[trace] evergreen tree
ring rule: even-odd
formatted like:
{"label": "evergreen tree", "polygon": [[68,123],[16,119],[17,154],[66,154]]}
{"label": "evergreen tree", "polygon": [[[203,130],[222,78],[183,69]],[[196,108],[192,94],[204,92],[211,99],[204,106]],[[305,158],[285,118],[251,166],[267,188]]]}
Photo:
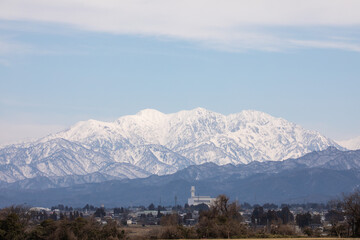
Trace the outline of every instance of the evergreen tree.
{"label": "evergreen tree", "polygon": [[19,216],[15,213],[9,213],[5,219],[0,221],[0,239],[7,239],[16,240],[25,239],[25,227],[21,221],[20,220]]}
{"label": "evergreen tree", "polygon": [[153,203],[152,203],[148,206],[148,210],[155,210],[155,207]]}

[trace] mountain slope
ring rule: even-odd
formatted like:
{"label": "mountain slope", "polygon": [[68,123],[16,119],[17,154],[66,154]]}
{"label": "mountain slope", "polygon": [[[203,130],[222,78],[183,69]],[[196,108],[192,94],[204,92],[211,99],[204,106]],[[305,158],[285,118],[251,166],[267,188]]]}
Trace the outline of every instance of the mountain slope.
{"label": "mountain slope", "polygon": [[124,116],[113,122],[104,122],[92,120],[77,123],[68,130],[49,136],[34,142],[8,146],[0,149],[0,181],[11,182],[42,176],[50,178],[94,174],[100,178],[96,180],[90,177],[91,181],[99,181],[105,176],[110,176],[116,179],[146,177],[152,174],[164,175],[170,174],[195,164],[214,163],[221,165],[230,164],[242,164],[258,161],[262,162],[270,160],[279,161],[289,158],[299,157],[309,152],[323,150],[330,146],[341,148],[338,144],[316,132],[304,129],[300,126],[280,118],[276,118],[264,113],[255,111],[245,111],[227,116],[200,108],[171,114],[165,114],[155,110],[148,109],[141,111],[136,115]]}
{"label": "mountain slope", "polygon": [[[195,185],[197,189],[197,193],[201,195],[209,195],[214,197],[220,194],[226,194],[233,199],[237,198],[241,202],[246,201],[252,203],[263,203],[267,202],[284,203],[323,202],[335,198],[360,186],[360,151],[339,151],[333,147],[323,151],[315,153],[310,153],[301,158],[275,162],[254,162],[244,165],[234,165],[230,164],[221,166],[211,163],[190,166],[173,174],[161,176],[153,175],[147,178],[114,180],[105,182],[71,185],[71,187],[46,189],[37,187],[36,184],[44,182],[40,179],[34,179],[30,181],[13,183],[0,190],[0,206],[26,202],[32,204],[47,206],[57,205],[58,203],[81,207],[88,203],[97,205],[104,204],[108,206],[148,205],[161,199],[163,205],[172,204],[176,195],[179,203],[185,203],[189,195],[190,186]],[[31,189],[24,189],[24,184],[32,185]],[[67,179],[62,182],[71,180]]]}
{"label": "mountain slope", "polygon": [[[244,164],[234,165],[230,164],[224,165],[217,165],[214,163],[207,163],[199,165],[192,165],[173,174],[163,176],[168,181],[175,181],[182,180],[199,181],[213,179],[218,181],[230,178],[236,174],[236,179],[245,179],[255,175],[275,175],[285,171],[298,171],[306,169],[324,169],[340,171],[345,171],[349,170],[360,171],[360,150],[354,151],[341,151],[333,147],[329,147],[328,149],[318,152],[309,153],[300,158],[281,161],[252,162],[248,164]],[[74,175],[59,177],[54,176],[50,177],[46,177],[42,176],[38,177],[25,179],[14,183],[0,183],[0,188],[19,189],[41,189],[63,187],[67,187],[76,184],[81,184],[89,182],[101,182],[109,180],[122,179],[111,174],[106,174],[107,171],[103,171],[85,175]],[[152,175],[145,181],[149,184],[154,179],[158,179],[156,175]],[[119,163],[120,167],[125,169],[129,167],[126,163]],[[111,165],[108,167],[118,171],[115,167]]]}

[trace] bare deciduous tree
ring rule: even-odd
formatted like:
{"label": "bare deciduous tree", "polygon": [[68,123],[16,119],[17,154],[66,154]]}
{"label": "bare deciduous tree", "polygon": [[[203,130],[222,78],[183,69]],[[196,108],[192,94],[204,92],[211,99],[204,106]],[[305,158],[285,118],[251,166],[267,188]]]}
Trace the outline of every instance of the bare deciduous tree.
{"label": "bare deciduous tree", "polygon": [[350,229],[351,231],[351,235],[354,237],[359,237],[360,235],[360,190],[358,189],[353,192],[353,193],[346,195],[344,195],[343,203],[343,207],[345,211],[345,215],[349,226],[348,232],[350,236]]}

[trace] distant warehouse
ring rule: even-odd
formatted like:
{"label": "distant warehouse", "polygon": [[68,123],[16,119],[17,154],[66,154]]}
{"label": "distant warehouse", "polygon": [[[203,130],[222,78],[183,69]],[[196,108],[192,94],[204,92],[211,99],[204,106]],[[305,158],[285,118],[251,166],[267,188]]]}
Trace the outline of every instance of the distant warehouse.
{"label": "distant warehouse", "polygon": [[191,189],[191,198],[188,198],[188,204],[189,206],[193,205],[195,206],[201,204],[205,204],[209,206],[215,201],[215,198],[211,198],[210,196],[196,196],[195,191],[195,186],[192,186]]}

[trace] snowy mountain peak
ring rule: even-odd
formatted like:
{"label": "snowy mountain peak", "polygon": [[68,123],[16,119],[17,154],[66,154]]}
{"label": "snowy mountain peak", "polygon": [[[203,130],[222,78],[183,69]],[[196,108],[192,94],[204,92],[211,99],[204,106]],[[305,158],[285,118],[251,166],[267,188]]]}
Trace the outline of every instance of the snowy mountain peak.
{"label": "snowy mountain peak", "polygon": [[219,114],[212,111],[208,110],[204,108],[199,107],[194,109],[187,111],[193,114],[200,115],[206,115],[215,114]]}
{"label": "snowy mountain peak", "polygon": [[180,121],[197,121],[200,119],[218,117],[225,117],[224,115],[202,108],[201,107],[190,110],[183,110],[176,113],[169,114],[168,116],[173,119],[171,120],[173,121],[177,120],[176,119]]}
{"label": "snowy mountain peak", "polygon": [[249,122],[258,124],[262,125],[266,124],[270,122],[276,122],[274,121],[280,122],[284,120],[284,119],[275,117],[263,112],[252,110],[244,110],[239,113],[230,115],[229,117],[231,118],[240,119],[244,122]]}
{"label": "snowy mountain peak", "polygon": [[104,122],[91,119],[86,121],[81,121],[77,123],[71,127],[69,129],[62,132],[56,133],[58,134],[53,134],[45,138],[45,139],[62,138],[72,141],[80,142],[85,140],[89,138],[95,138],[99,137],[108,136],[111,131],[112,128],[113,130],[113,123]]}
{"label": "snowy mountain peak", "polygon": [[167,115],[157,110],[153,109],[145,109],[140,111],[135,115],[137,116],[149,119],[150,120],[155,120],[163,118]]}

